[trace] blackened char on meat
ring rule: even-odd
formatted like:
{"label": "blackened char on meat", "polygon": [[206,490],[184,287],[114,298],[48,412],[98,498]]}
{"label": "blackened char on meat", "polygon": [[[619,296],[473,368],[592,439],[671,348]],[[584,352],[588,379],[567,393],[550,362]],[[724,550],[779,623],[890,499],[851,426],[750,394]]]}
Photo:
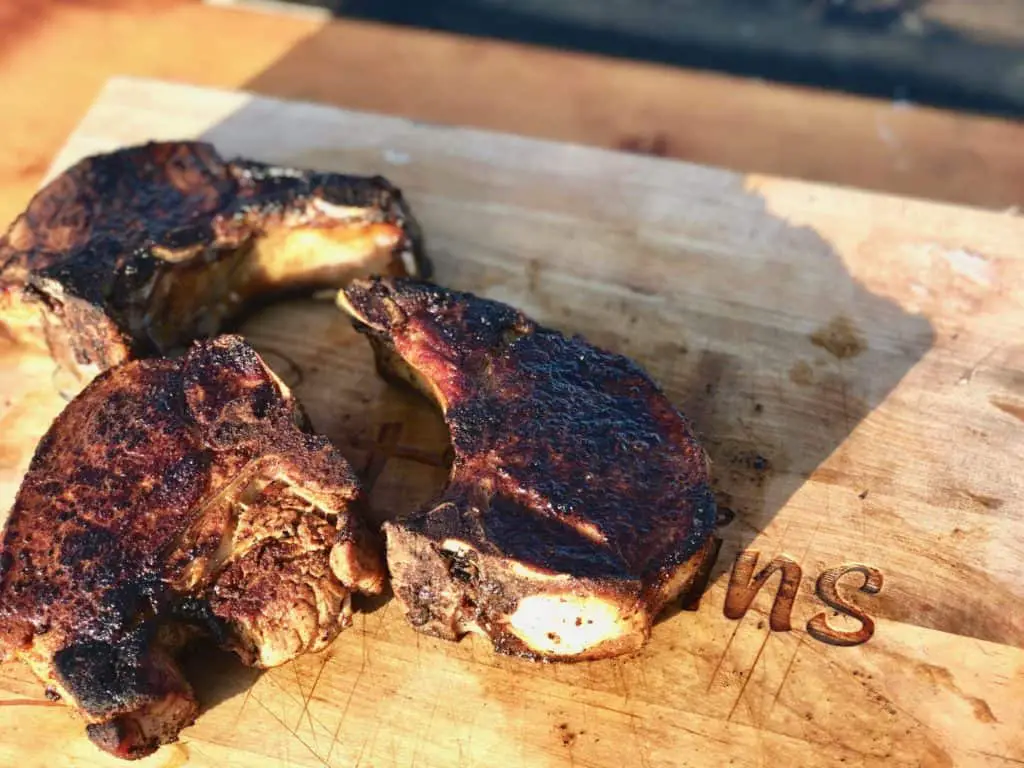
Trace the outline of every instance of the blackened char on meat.
{"label": "blackened char on meat", "polygon": [[0,335],[46,350],[84,384],[98,372],[136,356],[164,354],[198,337],[212,336],[239,313],[268,296],[344,285],[351,277],[370,274],[425,275],[430,272],[418,228],[398,190],[382,177],[359,177],[275,167],[247,160],[224,161],[211,145],[198,142],[148,143],[82,159],[39,191],[0,241]]}
{"label": "blackened char on meat", "polygon": [[236,335],[196,343],[183,358],[131,361],[101,374],[66,407],[39,445],[4,530],[0,560],[0,657],[25,659],[47,688],[83,714],[92,741],[124,759],[141,757],[174,738],[196,715],[196,701],[173,656],[190,636],[202,632],[252,666],[269,667],[323,647],[350,621],[352,592],[379,593],[384,579],[383,546],[361,519],[362,491],[349,465],[326,439],[309,432],[300,406],[255,352]]}
{"label": "blackened char on meat", "polygon": [[635,362],[539,325],[509,306],[414,279],[357,280],[339,295],[339,302],[374,345],[380,370],[388,377],[412,384],[439,403],[451,432],[454,461],[447,489],[436,503],[385,526],[388,564],[394,590],[410,622],[420,631],[454,640],[470,630],[489,637],[497,651],[539,658],[570,660],[601,658],[635,650],[647,640],[654,617],[691,582],[708,551],[715,512],[706,456],[685,419]]}

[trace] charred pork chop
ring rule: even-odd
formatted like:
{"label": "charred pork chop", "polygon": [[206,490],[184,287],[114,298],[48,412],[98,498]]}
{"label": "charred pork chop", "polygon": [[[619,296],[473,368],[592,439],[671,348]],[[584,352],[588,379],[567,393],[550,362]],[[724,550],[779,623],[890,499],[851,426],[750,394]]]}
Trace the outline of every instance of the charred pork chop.
{"label": "charred pork chop", "polygon": [[198,337],[211,336],[249,304],[269,295],[342,285],[354,276],[374,273],[424,275],[429,271],[417,228],[398,190],[381,177],[365,178],[274,167],[246,160],[224,161],[209,144],[192,142],[149,143],[83,159],[40,190],[0,242],[0,334],[43,347],[84,385],[96,373],[135,356],[161,355]]}
{"label": "charred pork chop", "polygon": [[119,757],[139,758],[174,738],[197,714],[195,698],[173,659],[175,651],[193,634],[205,634],[252,666],[271,667],[325,646],[351,619],[351,593],[379,593],[385,574],[381,545],[359,517],[363,494],[350,467],[325,439],[308,432],[300,407],[254,351],[237,336],[196,343],[183,358],[132,361],[101,374],[66,407],[40,444],[8,520],[0,553],[0,658],[23,658],[49,689],[84,714],[92,741]]}
{"label": "charred pork chop", "polygon": [[450,429],[454,459],[448,487],[438,502],[384,527],[393,589],[411,624],[422,632],[453,640],[470,631],[486,635],[499,652],[548,659],[572,660],[601,658],[635,650],[647,640],[654,617],[691,582],[708,551],[715,511],[705,454],[686,421],[635,363],[535,323],[509,306],[413,279],[357,280],[339,295],[339,302],[374,345],[379,369],[388,377],[413,384],[439,403]]}

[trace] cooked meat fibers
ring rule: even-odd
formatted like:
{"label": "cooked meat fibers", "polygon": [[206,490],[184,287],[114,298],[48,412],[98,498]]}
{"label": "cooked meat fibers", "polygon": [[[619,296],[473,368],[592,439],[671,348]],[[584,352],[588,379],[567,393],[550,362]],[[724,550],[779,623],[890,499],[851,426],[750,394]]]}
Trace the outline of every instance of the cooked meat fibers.
{"label": "cooked meat fibers", "polygon": [[0,658],[23,658],[46,685],[85,717],[89,737],[100,747],[122,758],[137,758],[174,739],[196,716],[196,701],[173,656],[192,635],[205,634],[252,666],[271,667],[324,647],[350,621],[352,592],[379,593],[385,575],[381,545],[359,517],[363,493],[350,467],[325,438],[309,433],[299,405],[253,350],[236,336],[195,344],[183,358],[132,361],[101,374],[69,404],[40,443],[7,522],[0,558]]}
{"label": "cooked meat fibers", "polygon": [[414,628],[453,641],[469,631],[487,636],[499,652],[537,658],[571,660],[601,658],[635,650],[647,640],[654,617],[691,582],[707,552],[716,508],[708,484],[708,462],[688,423],[635,363],[539,325],[505,304],[409,279],[356,280],[338,299],[372,343],[383,375],[415,386],[439,403],[451,432],[454,460],[449,484],[439,501],[385,527],[388,564],[395,593]]}
{"label": "cooked meat fibers", "polygon": [[147,144],[85,158],[40,190],[0,242],[0,334],[46,350],[84,384],[100,371],[134,357],[163,354],[198,337],[212,336],[245,308],[271,295],[341,286],[354,276],[374,273],[424,275],[429,271],[416,225],[399,191],[381,177],[367,178],[274,167],[247,160],[224,161],[208,143],[172,142]]}

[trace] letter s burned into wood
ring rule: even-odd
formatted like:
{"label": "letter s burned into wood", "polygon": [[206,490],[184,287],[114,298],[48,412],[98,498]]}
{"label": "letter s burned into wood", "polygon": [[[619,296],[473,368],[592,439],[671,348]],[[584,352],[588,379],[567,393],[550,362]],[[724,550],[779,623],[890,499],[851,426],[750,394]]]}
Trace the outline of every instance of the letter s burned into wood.
{"label": "letter s burned into wood", "polygon": [[807,623],[807,632],[816,639],[827,644],[842,646],[854,646],[864,643],[873,636],[875,627],[874,621],[859,607],[845,600],[839,595],[837,587],[839,580],[845,575],[851,573],[861,573],[864,577],[864,583],[859,587],[859,591],[871,594],[879,593],[883,585],[883,575],[878,569],[862,564],[851,564],[828,569],[819,576],[816,585],[817,596],[827,605],[837,611],[860,621],[862,625],[859,629],[850,632],[837,630],[828,625],[826,613],[820,613],[812,617]]}

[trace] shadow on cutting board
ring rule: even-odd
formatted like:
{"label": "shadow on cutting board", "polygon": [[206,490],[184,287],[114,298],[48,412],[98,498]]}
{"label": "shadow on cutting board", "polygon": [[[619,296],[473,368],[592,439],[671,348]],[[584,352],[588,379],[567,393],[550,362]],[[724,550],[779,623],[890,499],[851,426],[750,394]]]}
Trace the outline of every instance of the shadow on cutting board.
{"label": "shadow on cutting board", "polygon": [[[849,274],[842,258],[813,229],[792,226],[768,211],[764,198],[745,189],[742,177],[693,168],[670,190],[672,214],[654,219],[632,192],[644,192],[656,208],[654,189],[636,181],[659,160],[633,159],[621,187],[595,186],[593,178],[551,173],[552,156],[495,173],[488,158],[470,152],[456,157],[422,152],[405,163],[387,165],[378,146],[348,141],[349,150],[324,148],[312,124],[304,141],[276,141],[285,126],[256,101],[209,130],[204,137],[226,155],[240,154],[293,166],[357,173],[383,173],[403,188],[423,228],[439,283],[515,304],[539,321],[636,359],[696,425],[712,460],[724,545],[711,579],[723,580],[737,552],[768,541],[791,542],[797,537],[763,531],[792,523],[790,500],[928,351],[935,337],[928,321],[869,291]],[[571,684],[593,696],[630,696],[627,678],[644,680],[640,703],[622,704],[632,732],[608,719],[610,741],[655,723],[640,717],[647,700],[669,710],[687,711],[699,689],[711,716],[732,717],[730,690],[704,692],[707,672],[724,658],[722,606],[708,599],[695,620],[669,619],[681,629],[661,632],[637,657],[551,669],[493,655],[481,642],[446,643],[414,634],[389,601],[364,604],[354,626],[327,651],[261,675],[219,655],[188,661],[203,706],[235,719],[229,738],[240,744],[261,728],[278,733],[261,708],[240,706],[236,716],[215,705],[249,690],[281,710],[281,743],[305,749],[327,764],[354,764],[364,749],[388,762],[365,731],[368,722],[387,723],[389,744],[427,744],[448,756],[470,744],[518,744],[524,749],[604,750],[594,737],[601,729],[569,720],[617,716],[554,696],[557,687]],[[446,480],[447,429],[431,404],[385,384],[375,373],[371,349],[331,300],[275,303],[245,321],[241,330],[302,401],[316,429],[330,437],[365,479],[377,521],[398,516],[436,497]],[[898,718],[901,740],[914,749],[931,741],[910,719]],[[859,682],[837,680],[850,711],[867,705]],[[413,738],[408,712],[431,710],[428,739]],[[885,739],[893,722],[885,718],[863,729],[857,739]],[[611,178],[624,162],[622,155],[594,155]],[[345,723],[354,698],[368,720]],[[293,713],[286,692],[293,676],[299,697]],[[439,684],[459,692],[439,706]],[[541,709],[529,718],[518,708],[528,699]],[[793,557],[806,557],[812,548],[806,538]],[[829,519],[826,507],[810,525]]]}
{"label": "shadow on cutting board", "polygon": [[245,666],[235,654],[218,648],[211,642],[202,640],[197,642],[182,655],[182,669],[186,679],[192,684],[203,711],[208,710],[229,699],[250,689],[262,674],[261,670]]}
{"label": "shadow on cutting board", "polygon": [[[500,162],[501,149],[429,151],[429,139],[390,149],[390,143],[345,139],[348,150],[330,149],[332,131],[310,125],[307,137],[283,145],[272,138],[286,128],[265,105],[244,108],[205,134],[227,154],[268,151],[273,162],[355,173],[383,173],[404,190],[423,229],[438,283],[511,303],[543,323],[636,359],[695,424],[712,459],[723,546],[709,581],[716,587],[693,614],[667,611],[648,646],[636,655],[604,662],[546,666],[499,656],[475,638],[453,644],[416,634],[391,601],[362,606],[364,616],[330,648],[331,660],[299,659],[294,666],[321,681],[325,723],[350,740],[353,760],[365,750],[371,761],[402,763],[344,718],[353,699],[367,708],[367,722],[388,723],[389,744],[430,743],[438,766],[464,751],[483,762],[493,749],[521,750],[522,765],[628,765],[612,745],[642,754],[654,744],[684,743],[659,718],[698,711],[703,722],[731,720],[743,696],[780,702],[777,732],[799,737],[811,718],[839,744],[870,750],[874,744],[898,744],[911,755],[938,753],[930,732],[915,719],[881,710],[888,705],[797,633],[770,633],[754,614],[735,643],[740,624],[722,617],[721,587],[739,551],[762,547],[764,560],[782,552],[806,563],[800,592],[811,593],[817,573],[813,540],[832,539],[828,504],[791,500],[821,466],[842,461],[842,444],[933,346],[933,326],[853,279],[840,255],[816,231],[777,218],[739,176],[691,167],[668,183],[653,159],[596,153],[590,165],[571,149],[511,147],[517,162]],[[447,430],[431,404],[379,380],[369,347],[331,302],[303,301],[272,306],[245,324],[244,333],[295,390],[315,424],[351,459],[369,486],[377,520],[393,518],[435,499],[446,481]],[[771,658],[800,657],[794,678],[814,681],[780,697],[774,678],[751,683],[750,644],[766,643],[770,634],[778,636]],[[913,595],[905,602],[925,621],[944,622],[950,601],[925,614]],[[409,711],[431,712],[428,725],[405,730]],[[855,472],[838,472],[830,484],[856,483]],[[883,618],[894,604],[872,603],[872,617]],[[287,687],[291,670],[265,675]],[[388,164],[384,155],[404,152],[408,161]],[[767,727],[761,715],[750,714],[756,727]],[[733,749],[708,743],[709,754]],[[860,489],[835,488],[855,499]],[[832,698],[819,695],[826,679]]]}
{"label": "shadow on cutting board", "polygon": [[[873,294],[849,274],[841,257],[812,228],[792,226],[768,212],[761,197],[744,189],[741,177],[713,175],[707,190],[684,199],[678,215],[649,235],[637,219],[570,177],[556,190],[563,177],[543,176],[535,193],[553,208],[531,199],[521,206],[509,205],[508,175],[500,180],[475,158],[416,157],[416,164],[387,165],[378,149],[318,150],[266,159],[298,166],[359,173],[383,173],[404,189],[423,228],[439,283],[512,303],[540,322],[638,360],[696,426],[712,459],[724,543],[711,583],[729,569],[737,551],[748,549],[790,499],[931,347],[934,335],[927,318],[907,313],[891,299]],[[372,489],[377,519],[389,519],[429,502],[445,484],[447,433],[432,405],[383,384],[375,374],[369,347],[330,302],[298,302],[272,307],[245,324],[245,333],[298,394],[316,426],[348,454]],[[229,156],[249,146],[276,146],[259,137],[268,114],[245,107],[204,135]],[[809,543],[788,554],[800,560]],[[512,185],[527,187],[529,178],[516,178]]]}

